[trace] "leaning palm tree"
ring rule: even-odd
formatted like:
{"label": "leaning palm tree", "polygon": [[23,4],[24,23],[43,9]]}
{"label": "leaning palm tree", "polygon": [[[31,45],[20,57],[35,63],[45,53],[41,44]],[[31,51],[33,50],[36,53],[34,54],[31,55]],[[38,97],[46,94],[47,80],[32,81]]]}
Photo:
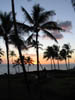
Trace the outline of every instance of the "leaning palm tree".
{"label": "leaning palm tree", "polygon": [[12,57],[12,65],[13,63],[13,57],[16,57],[16,55],[14,51],[12,51],[14,50],[10,51],[10,57]]}
{"label": "leaning palm tree", "polygon": [[37,60],[37,65],[38,77],[39,75],[39,55],[38,42],[39,32],[42,31],[44,32],[42,33],[44,33],[48,36],[53,39],[57,42],[56,38],[53,36],[50,30],[62,30],[58,25],[57,23],[53,21],[49,21],[50,17],[51,17],[56,14],[55,13],[54,11],[45,11],[44,8],[40,7],[40,5],[39,4],[35,5],[34,4],[32,11],[31,15],[32,15],[31,17],[30,14],[25,10],[26,9],[22,7],[22,12],[23,10],[26,19],[25,18],[25,22],[27,20],[29,23],[30,24],[27,24],[17,23],[21,26],[19,27],[25,29],[23,30],[27,32],[31,31],[33,35],[35,32],[36,40],[36,45],[37,43],[36,48],[36,50],[37,54],[36,52]]}
{"label": "leaning palm tree", "polygon": [[[15,8],[14,8],[14,0],[11,0],[11,4],[12,4],[13,23],[14,23],[14,30],[15,32],[14,32],[15,34],[13,35],[15,37],[15,39],[17,39],[18,41],[15,42],[13,41],[14,39],[12,39],[12,42],[16,43],[16,45],[18,49],[18,52],[19,52],[19,56],[21,60],[21,65],[22,65],[23,73],[24,73],[25,82],[27,84],[27,89],[29,93],[30,87],[29,87],[29,83],[27,79],[27,74],[26,73],[25,65],[24,66],[23,57],[22,57],[22,52],[21,52],[21,43],[24,43],[21,41],[21,43],[20,43],[19,39],[20,40],[18,33],[17,26],[16,26]],[[15,37],[16,36],[16,37]]]}

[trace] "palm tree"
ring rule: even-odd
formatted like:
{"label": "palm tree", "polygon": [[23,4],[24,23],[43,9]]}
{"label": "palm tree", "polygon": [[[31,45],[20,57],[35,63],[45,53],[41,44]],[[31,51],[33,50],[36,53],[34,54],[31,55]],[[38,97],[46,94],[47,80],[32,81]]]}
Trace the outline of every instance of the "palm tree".
{"label": "palm tree", "polygon": [[9,39],[9,34],[11,33],[12,25],[13,25],[12,20],[11,12],[9,13],[5,13],[7,12],[3,13],[1,11],[0,16],[0,23],[1,21],[0,26],[0,36],[2,36],[5,41],[6,49],[7,59],[7,63],[8,73],[8,77],[10,73],[9,68],[9,45],[8,47]]}
{"label": "palm tree", "polygon": [[67,53],[65,49],[62,49],[60,52],[60,58],[64,60],[65,60],[66,68],[67,69],[68,69],[67,62]]}
{"label": "palm tree", "polygon": [[10,51],[10,57],[12,57],[12,65],[13,63],[13,57],[16,57],[16,55],[14,51],[12,51],[14,50]]}
{"label": "palm tree", "polygon": [[25,8],[22,7],[22,11],[23,11],[26,18],[25,22],[26,20],[30,23],[28,25],[26,24],[19,23],[17,24],[21,26],[19,27],[25,29],[23,30],[27,32],[31,31],[31,32],[36,34],[36,49],[37,63],[37,67],[38,75],[39,77],[39,54],[38,41],[39,33],[42,29],[43,33],[44,33],[48,36],[53,39],[57,42],[56,38],[53,36],[50,30],[62,30],[60,27],[59,28],[57,23],[53,21],[49,21],[49,18],[54,15],[55,15],[55,12],[53,11],[45,11],[44,8],[40,7],[40,5],[38,4],[33,6],[32,14],[31,14],[33,16],[30,16],[30,15],[25,9]]}
{"label": "palm tree", "polygon": [[69,44],[64,44],[63,47],[66,51],[67,53],[68,63],[68,67],[70,70],[70,59],[68,59],[72,57],[72,52],[73,54],[74,49],[71,49],[71,45]]}
{"label": "palm tree", "polygon": [[29,72],[29,67],[31,64],[35,64],[33,62],[35,61],[29,56],[27,57],[26,58],[26,64],[28,64],[28,70]]}
{"label": "palm tree", "polygon": [[55,45],[53,45],[54,52],[55,56],[55,58],[57,61],[58,65],[58,69],[60,69],[59,62],[60,57],[59,53],[60,51],[59,50],[59,46]]}
{"label": "palm tree", "polygon": [[[53,69],[52,66],[52,61],[54,58],[54,54],[53,47],[48,46],[45,52],[44,51],[44,56],[42,56],[48,60],[50,59],[51,63],[51,69]],[[55,64],[54,62],[54,66],[55,68]]]}
{"label": "palm tree", "polygon": [[9,36],[11,32],[13,24],[12,19],[11,12],[9,13],[4,12],[6,13],[4,13],[0,12],[0,36],[3,37],[3,38],[5,42],[6,49],[7,61],[7,66],[8,80],[8,96],[9,94],[8,98],[10,95],[10,79],[9,81],[10,77],[9,79],[10,72],[9,63],[9,45],[8,47],[9,41]]}
{"label": "palm tree", "polygon": [[[14,38],[12,38],[12,42],[17,44],[16,45],[18,49],[18,52],[19,52],[19,56],[21,60],[21,65],[22,65],[23,73],[24,73],[25,82],[27,86],[27,90],[29,92],[30,88],[29,88],[29,84],[27,79],[26,69],[25,69],[25,66],[23,60],[21,49],[22,47],[21,47],[21,43],[23,43],[23,41],[20,39],[18,34],[17,26],[16,26],[15,8],[14,8],[14,0],[11,0],[11,4],[12,4],[12,14],[13,14],[14,31],[15,31],[15,34],[13,35]],[[15,37],[15,42],[13,41]],[[17,39],[17,40],[16,39]],[[20,40],[20,41],[19,41]],[[21,43],[20,43],[21,42]]]}

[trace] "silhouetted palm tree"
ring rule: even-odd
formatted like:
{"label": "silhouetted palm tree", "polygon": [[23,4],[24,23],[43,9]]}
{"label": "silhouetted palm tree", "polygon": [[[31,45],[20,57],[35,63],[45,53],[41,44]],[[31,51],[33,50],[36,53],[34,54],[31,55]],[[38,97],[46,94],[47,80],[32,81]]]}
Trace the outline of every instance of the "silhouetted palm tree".
{"label": "silhouetted palm tree", "polygon": [[10,35],[13,23],[12,22],[12,18],[11,13],[5,13],[7,12],[3,13],[1,11],[0,16],[0,23],[1,21],[0,26],[0,36],[2,36],[5,41],[6,48],[7,60],[8,73],[8,77],[10,73],[9,68],[9,45],[8,47],[9,39],[9,35]]}
{"label": "silhouetted palm tree", "polygon": [[7,61],[7,66],[8,80],[8,98],[10,95],[10,80],[9,76],[10,74],[9,61],[9,45],[8,47],[9,42],[9,38],[12,28],[13,25],[11,12],[9,13],[4,12],[6,13],[4,13],[0,12],[0,36],[2,36],[5,42],[6,49]]}
{"label": "silhouetted palm tree", "polygon": [[10,51],[10,57],[12,57],[12,65],[13,63],[13,57],[16,57],[16,55],[14,51],[12,51],[14,50]]}
{"label": "silhouetted palm tree", "polygon": [[[17,48],[18,48],[19,56],[21,60],[21,63],[24,75],[25,80],[27,87],[28,93],[30,89],[29,87],[29,83],[28,83],[26,71],[25,66],[23,60],[21,49],[22,49],[21,44],[22,43],[24,42],[22,41],[18,41],[22,39],[19,38],[17,27],[16,24],[15,11],[14,4],[14,0],[11,0],[12,8],[13,19],[14,27],[15,35],[14,33],[14,38],[18,40],[15,40],[15,42],[13,40],[15,39],[12,39],[13,43],[17,43],[16,44]],[[21,42],[21,43],[20,44],[20,42]]]}
{"label": "silhouetted palm tree", "polygon": [[28,64],[28,72],[29,70],[29,66],[32,64],[34,64],[34,60],[29,56],[27,57],[26,58],[26,64]]}
{"label": "silhouetted palm tree", "polygon": [[[44,51],[44,56],[42,56],[48,60],[50,59],[51,63],[51,69],[53,69],[52,65],[52,61],[54,58],[53,54],[54,55],[53,47],[48,46],[45,52]],[[55,63],[54,66],[55,68]]]}
{"label": "silhouetted palm tree", "polygon": [[32,14],[30,14],[33,16],[30,16],[30,15],[22,6],[22,11],[23,11],[26,18],[25,22],[27,20],[28,21],[30,25],[26,25],[26,24],[19,23],[20,27],[21,27],[25,30],[24,31],[28,32],[31,31],[31,32],[36,34],[36,46],[37,44],[36,48],[36,52],[38,53],[36,53],[37,57],[37,65],[38,77],[39,75],[39,56],[38,43],[38,39],[40,30],[44,31],[42,32],[44,33],[48,36],[53,39],[57,42],[56,38],[53,36],[50,30],[61,30],[60,26],[59,28],[57,24],[57,23],[53,21],[49,21],[49,18],[54,15],[55,15],[55,12],[53,11],[45,11],[44,8],[40,7],[40,5],[38,4],[33,6]]}
{"label": "silhouetted palm tree", "polygon": [[54,52],[55,56],[55,58],[57,61],[58,65],[58,69],[60,69],[59,62],[60,57],[59,53],[60,51],[59,50],[59,46],[55,45],[53,45]]}
{"label": "silhouetted palm tree", "polygon": [[67,53],[67,55],[66,55],[68,59],[68,67],[70,70],[70,62],[69,58],[71,58],[72,57],[73,49],[71,49],[71,45],[69,44],[64,44],[63,47],[65,49]]}
{"label": "silhouetted palm tree", "polygon": [[65,49],[63,49],[60,51],[60,55],[61,59],[65,60],[66,68],[67,69],[68,69],[67,62],[67,53]]}

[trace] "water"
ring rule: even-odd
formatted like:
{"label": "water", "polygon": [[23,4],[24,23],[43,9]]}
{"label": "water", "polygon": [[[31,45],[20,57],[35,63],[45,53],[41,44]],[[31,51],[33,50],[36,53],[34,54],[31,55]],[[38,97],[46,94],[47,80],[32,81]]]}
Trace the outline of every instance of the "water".
{"label": "water", "polygon": [[[13,66],[14,65],[10,64],[10,73],[13,74],[22,72],[22,67],[20,66],[16,66],[14,69]],[[7,73],[7,65],[5,64],[0,64],[0,74],[3,74]],[[25,69],[26,67],[26,71],[36,71],[37,70],[37,66],[35,65],[31,65],[29,68],[28,65],[24,65],[26,66]],[[40,70],[44,69],[45,67],[46,69],[47,70],[51,70],[51,65],[49,64],[43,64],[40,66]],[[60,69],[62,70],[66,70],[66,68],[65,64],[60,64]],[[70,64],[70,68],[74,68],[75,64]],[[56,69],[58,69],[58,65],[56,63]]]}

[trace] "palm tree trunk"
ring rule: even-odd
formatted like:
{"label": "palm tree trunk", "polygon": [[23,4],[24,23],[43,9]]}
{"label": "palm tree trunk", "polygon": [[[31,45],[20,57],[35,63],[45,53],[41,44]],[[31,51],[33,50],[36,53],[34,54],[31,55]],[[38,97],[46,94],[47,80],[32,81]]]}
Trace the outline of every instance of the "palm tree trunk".
{"label": "palm tree trunk", "polygon": [[70,61],[68,57],[68,67],[70,70]]}
{"label": "palm tree trunk", "polygon": [[53,69],[52,66],[52,57],[51,60],[51,71]]}
{"label": "palm tree trunk", "polygon": [[59,58],[57,61],[58,65],[58,70],[60,70],[59,62]]}
{"label": "palm tree trunk", "polygon": [[67,60],[65,58],[66,69],[68,70],[67,64]]}
{"label": "palm tree trunk", "polygon": [[37,70],[38,74],[37,72],[38,76],[39,79],[39,54],[38,41],[38,32],[36,32],[36,43],[37,47],[36,45],[36,50],[37,62]]}
{"label": "palm tree trunk", "polygon": [[53,59],[54,68],[56,71],[56,67],[55,63],[54,58]]}
{"label": "palm tree trunk", "polygon": [[[28,92],[30,90],[29,85],[27,78],[27,76],[25,66],[23,60],[21,49],[19,43],[17,46],[19,54],[19,56],[21,60],[23,72],[24,74],[25,82],[27,86],[27,87]],[[14,9],[15,9],[14,6],[14,0],[11,0],[12,6],[13,19],[14,23],[14,28],[16,37],[18,38],[18,36],[16,24],[15,12]]]}
{"label": "palm tree trunk", "polygon": [[9,49],[8,44],[8,40],[5,41],[6,46],[6,50],[7,58],[7,67],[8,79],[8,100],[10,100],[10,76],[8,75],[10,75],[9,62]]}

